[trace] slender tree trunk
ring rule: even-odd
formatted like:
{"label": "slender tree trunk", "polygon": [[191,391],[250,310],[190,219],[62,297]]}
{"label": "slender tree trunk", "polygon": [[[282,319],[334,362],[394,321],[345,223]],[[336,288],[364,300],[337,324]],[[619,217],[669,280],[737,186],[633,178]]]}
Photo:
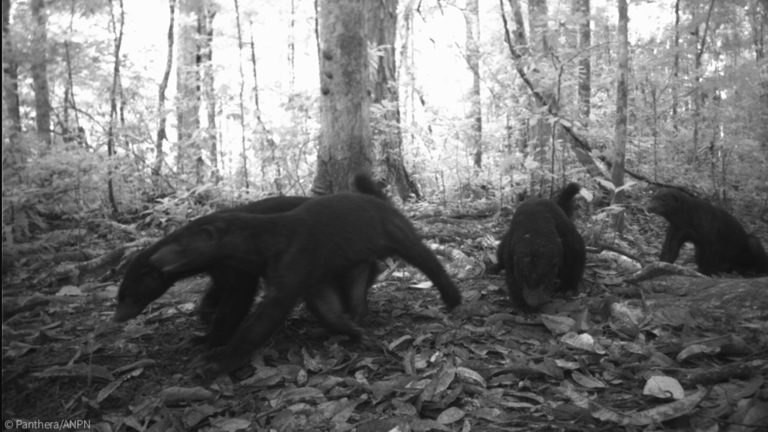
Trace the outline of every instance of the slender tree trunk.
{"label": "slender tree trunk", "polygon": [[370,172],[372,164],[371,133],[369,115],[370,101],[368,93],[368,59],[366,31],[366,2],[362,0],[321,0],[319,17],[320,35],[321,131],[317,170],[312,189],[315,194],[331,193],[348,189],[351,176],[358,172]]}
{"label": "slender tree trunk", "polygon": [[471,125],[470,130],[470,144],[473,151],[473,164],[476,169],[481,169],[483,152],[482,143],[482,112],[480,88],[480,51],[479,47],[480,35],[480,24],[478,0],[466,0],[466,6],[464,12],[466,36],[466,60],[473,77],[472,86],[469,98],[470,102],[469,120]]}
{"label": "slender tree trunk", "polygon": [[121,80],[121,68],[120,53],[122,42],[125,17],[123,1],[119,0],[119,18],[115,19],[113,2],[110,0],[110,9],[111,25],[114,39],[113,78],[112,87],[110,93],[110,119],[107,136],[107,146],[108,156],[110,160],[108,164],[108,195],[110,203],[115,214],[120,213],[115,198],[112,173],[111,160],[114,155],[116,136],[115,130],[118,120],[118,97],[120,96]]}
{"label": "slender tree trunk", "polygon": [[290,0],[290,13],[288,51],[289,75],[289,94],[293,95],[295,84],[295,31],[296,15],[295,0]]}
{"label": "slender tree trunk", "polygon": [[259,153],[258,151],[261,167],[262,184],[268,184],[271,180],[279,194],[282,190],[282,163],[277,156],[277,144],[273,138],[271,130],[267,127],[262,118],[260,106],[256,55],[255,54],[255,43],[253,37],[253,33],[252,22],[249,21],[250,53],[250,59],[252,67],[252,73],[254,85],[253,89],[255,113],[255,118],[261,134]]}
{"label": "slender tree trunk", "polygon": [[213,23],[216,13],[211,2],[207,2],[203,7],[199,16],[200,49],[200,53],[202,73],[202,86],[203,96],[206,107],[206,118],[207,122],[205,140],[205,149],[207,152],[210,163],[210,179],[217,185],[221,179],[219,169],[216,126],[216,97],[214,85],[213,54]]}
{"label": "slender tree trunk", "polygon": [[578,27],[578,49],[580,54],[580,58],[578,64],[578,93],[579,121],[583,129],[587,130],[589,126],[589,119],[591,111],[591,64],[590,53],[591,41],[590,18],[590,0],[575,0],[574,11],[577,14],[579,22]]}
{"label": "slender tree trunk", "polygon": [[31,70],[35,99],[36,125],[38,137],[41,141],[50,146],[52,142],[50,110],[51,110],[48,80],[47,75],[47,13],[45,9],[44,0],[31,0],[30,8],[35,21],[33,32],[33,39],[32,48],[33,52]]}
{"label": "slender tree trunk", "polygon": [[710,20],[715,2],[715,0],[710,0],[709,6],[703,32],[700,32],[699,27],[696,27],[694,34],[696,38],[697,46],[694,65],[694,90],[692,93],[694,112],[693,117],[694,122],[693,127],[693,134],[692,161],[696,161],[700,140],[700,125],[702,122],[702,112],[704,100],[706,96],[701,87],[702,75],[702,58],[705,50]]}
{"label": "slender tree trunk", "polygon": [[10,0],[2,0],[2,48],[3,70],[3,80],[2,78],[4,103],[6,112],[3,118],[3,128],[8,127],[8,137],[10,146],[15,149],[19,143],[19,134],[21,131],[21,124],[19,100],[18,79],[18,66],[16,62],[16,55],[14,45],[10,32],[10,14],[11,4]]}
{"label": "slender tree trunk", "polygon": [[416,0],[407,0],[402,12],[403,30],[403,38],[400,48],[400,83],[404,90],[400,108],[403,115],[401,120],[406,126],[407,135],[405,136],[406,145],[412,145],[416,139],[414,131],[415,117],[416,98],[415,77],[413,28],[414,12]]}
{"label": "slender tree trunk", "polygon": [[674,47],[673,68],[672,102],[671,112],[672,112],[671,120],[674,131],[677,132],[679,129],[677,117],[678,117],[678,106],[679,102],[678,97],[679,75],[680,65],[680,0],[675,0],[674,15],[675,13],[674,35],[674,39],[673,43]]}
{"label": "slender tree trunk", "polygon": [[242,60],[242,55],[243,43],[240,12],[238,0],[234,0],[236,16],[236,22],[238,41],[238,47],[239,53],[238,60],[239,74],[240,78],[239,85],[239,105],[241,132],[241,142],[243,169],[243,176],[245,189],[249,190],[249,183],[247,151],[246,140],[245,107],[244,103],[245,81]]}
{"label": "slender tree trunk", "polygon": [[755,1],[753,8],[752,30],[753,40],[753,47],[755,54],[755,60],[760,68],[760,75],[759,98],[762,108],[756,115],[756,137],[761,146],[764,150],[768,149],[768,62],[764,61],[765,55],[765,38],[766,26],[768,26],[768,0],[763,0],[760,2]]}
{"label": "slender tree trunk", "polygon": [[[616,84],[616,99],[615,142],[613,162],[611,177],[616,190],[612,202],[615,206],[623,203],[623,192],[621,188],[624,183],[624,168],[627,134],[627,90],[629,69],[628,64],[628,14],[627,0],[618,0],[618,39],[617,50],[618,62]],[[623,231],[623,211],[616,214],[615,223],[616,230],[620,235]]]}
{"label": "slender tree trunk", "polygon": [[169,0],[169,11],[170,15],[167,36],[167,47],[166,66],[158,90],[158,126],[155,145],[156,154],[152,174],[154,186],[157,188],[161,188],[161,174],[164,157],[163,142],[167,140],[166,124],[167,116],[165,108],[166,92],[172,67],[173,59],[174,31],[176,0]]}

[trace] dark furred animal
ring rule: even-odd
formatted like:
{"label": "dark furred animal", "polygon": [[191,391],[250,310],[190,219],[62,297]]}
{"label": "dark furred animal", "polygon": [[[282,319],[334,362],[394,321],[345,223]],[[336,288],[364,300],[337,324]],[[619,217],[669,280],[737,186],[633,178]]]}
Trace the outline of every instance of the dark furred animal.
{"label": "dark furred animal", "polygon": [[[242,213],[217,214],[197,219],[180,230],[175,241],[167,243],[149,259],[152,264],[167,274],[184,274],[205,267],[211,262],[225,260],[236,267],[256,269],[264,275],[272,289],[240,328],[227,346],[209,353],[207,359],[216,363],[219,370],[231,370],[245,362],[253,349],[261,345],[284,320],[299,298],[318,285],[334,284],[340,276],[380,258],[396,255],[418,268],[435,284],[448,308],[461,304],[461,294],[435,256],[419,239],[411,223],[389,203],[367,195],[352,193],[341,193],[313,199],[292,211],[275,215],[254,216]],[[331,324],[338,332],[354,336],[360,333],[345,313],[330,314]],[[338,303],[324,306],[339,309]],[[333,302],[333,296],[325,296]]]}
{"label": "dark furred animal", "polygon": [[573,199],[580,190],[580,185],[571,182],[559,194],[555,201],[547,199],[537,199],[524,201],[517,209],[497,251],[499,269],[506,269],[506,282],[510,297],[516,305],[527,310],[534,310],[539,308],[550,300],[555,292],[577,291],[585,266],[586,255],[584,242],[570,218],[573,212]]}
{"label": "dark furred animal", "polygon": [[[209,345],[216,346],[226,343],[249,310],[258,291],[262,270],[254,268],[240,268],[224,260],[211,261],[208,265],[186,273],[166,273],[151,264],[150,259],[158,250],[175,241],[184,234],[172,233],[139,253],[129,264],[118,293],[118,305],[114,317],[115,321],[122,322],[135,317],[151,302],[167,291],[176,281],[200,273],[208,273],[212,279],[212,283],[201,300],[198,313],[204,323],[210,325],[210,332],[205,338]],[[327,305],[340,306],[347,315],[356,320],[360,319],[367,311],[367,293],[378,275],[378,268],[375,260],[350,270],[347,274],[339,274],[334,283],[326,283],[307,293],[306,302],[309,310],[315,314],[323,324],[332,329],[334,318],[326,316],[328,310]],[[215,213],[241,212],[251,214],[274,214],[291,210],[309,201],[309,197],[271,197],[256,202]],[[386,200],[385,196],[366,175],[357,175],[354,179],[354,186],[357,191]]]}
{"label": "dark furred animal", "polygon": [[768,274],[768,258],[758,238],[747,234],[740,222],[725,210],[675,189],[664,188],[656,192],[649,203],[648,210],[665,218],[669,222],[659,260],[673,264],[678,257],[680,249],[685,242],[692,242],[695,248],[695,261],[699,272],[706,275],[735,272],[744,275],[761,275]]}

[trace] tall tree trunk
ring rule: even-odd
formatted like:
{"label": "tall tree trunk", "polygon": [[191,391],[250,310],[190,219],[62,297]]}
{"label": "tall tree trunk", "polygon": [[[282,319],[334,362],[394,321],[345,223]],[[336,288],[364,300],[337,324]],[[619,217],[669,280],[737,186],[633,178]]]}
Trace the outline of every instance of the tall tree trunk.
{"label": "tall tree trunk", "polygon": [[480,41],[480,20],[479,15],[478,0],[466,0],[466,6],[463,12],[465,21],[466,39],[466,58],[467,64],[473,76],[472,87],[469,98],[470,100],[470,110],[468,114],[470,122],[470,144],[473,151],[473,164],[476,169],[482,169],[482,157],[483,153],[482,144],[482,113],[480,87],[480,51],[479,47]]}
{"label": "tall tree trunk", "polygon": [[765,55],[765,38],[766,26],[768,26],[768,0],[763,0],[759,2],[755,0],[753,7],[752,29],[753,39],[753,47],[755,54],[755,60],[760,68],[760,74],[759,99],[762,109],[757,114],[756,137],[761,146],[764,150],[768,150],[768,62],[764,61]]}
{"label": "tall tree trunk", "polygon": [[402,11],[403,39],[400,45],[400,78],[399,83],[404,89],[402,102],[402,110],[401,123],[406,125],[407,136],[404,139],[407,145],[412,145],[416,138],[413,125],[415,124],[416,91],[415,80],[414,44],[413,31],[414,11],[416,4],[416,0],[407,0]]}
{"label": "tall tree trunk", "polygon": [[30,7],[35,23],[33,31],[33,39],[32,48],[33,52],[31,70],[35,99],[36,127],[38,136],[41,141],[50,146],[52,141],[51,133],[50,102],[49,88],[47,76],[47,13],[45,9],[44,0],[32,0]]}
{"label": "tall tree trunk", "polygon": [[167,117],[165,109],[166,93],[173,61],[174,28],[176,4],[176,0],[169,0],[169,13],[170,11],[169,25],[167,33],[167,47],[166,66],[158,90],[158,127],[156,137],[155,148],[156,152],[154,164],[152,171],[153,183],[156,188],[161,188],[161,174],[164,157],[163,141],[167,141],[166,123]]}
{"label": "tall tree trunk", "polygon": [[[524,57],[530,55],[530,51],[528,48],[528,39],[525,32],[525,25],[522,13],[522,8],[518,0],[508,0],[509,5],[512,13],[512,19],[514,26],[514,30],[511,35],[505,26],[505,40],[509,38],[514,40],[507,40],[507,43],[514,43],[514,45],[519,47],[519,55]],[[527,118],[521,118],[517,120],[518,122],[518,129],[522,132],[517,135],[516,147],[519,148],[525,159],[529,156],[530,136],[531,129],[530,122]],[[504,3],[503,0],[499,0],[502,13],[504,17],[503,7]],[[506,16],[503,21],[506,23]],[[532,100],[531,104],[535,103]]]}
{"label": "tall tree trunk", "polygon": [[247,155],[246,134],[244,90],[245,82],[242,57],[243,42],[241,20],[239,5],[238,0],[234,0],[236,16],[236,22],[238,42],[238,49],[239,53],[238,57],[239,77],[239,105],[241,132],[241,145],[243,168],[243,177],[245,189],[249,190],[248,160]]}
{"label": "tall tree trunk", "polygon": [[372,164],[370,117],[370,101],[368,93],[368,58],[366,32],[366,2],[362,0],[321,0],[319,17],[320,45],[321,129],[317,170],[312,189],[315,194],[331,193],[348,189],[351,176],[358,172],[370,172]]}
{"label": "tall tree trunk", "polygon": [[[177,169],[179,176],[194,170],[201,155],[200,143],[196,138],[197,132],[200,128],[199,112],[200,108],[200,93],[199,46],[197,42],[198,31],[197,27],[199,8],[197,2],[193,0],[180,0],[179,7],[177,54],[177,92],[176,96],[177,120]],[[200,185],[202,178],[196,175],[195,183]]]}
{"label": "tall tree trunk", "polygon": [[[549,41],[548,10],[546,0],[528,0],[530,34],[529,39],[532,49],[530,54],[535,65],[535,69],[541,72],[532,76],[549,108],[549,113],[556,113],[558,109],[555,97],[555,89],[554,84],[550,78],[557,75],[550,65],[549,57],[551,49]],[[551,119],[541,116],[535,123],[534,127],[535,131],[532,135],[535,139],[533,158],[543,166],[546,166],[549,145],[555,145],[552,137],[553,129]],[[539,176],[532,176],[532,185],[538,184],[538,190],[544,190],[548,177],[541,171]],[[535,111],[538,107],[537,102],[533,100],[532,104]]]}
{"label": "tall tree trunk", "polygon": [[213,23],[216,12],[214,9],[213,2],[206,2],[199,15],[200,51],[202,74],[202,89],[203,97],[206,107],[206,118],[205,151],[207,151],[210,167],[210,179],[217,185],[221,179],[219,168],[216,123],[216,95],[214,86],[213,53]]}
{"label": "tall tree trunk", "polygon": [[383,0],[372,3],[367,12],[367,31],[369,43],[375,47],[378,55],[374,62],[375,69],[372,73],[374,79],[371,104],[378,106],[379,115],[371,119],[372,139],[374,152],[377,156],[374,163],[377,177],[385,177],[388,184],[392,184],[401,199],[406,200],[412,194],[419,197],[418,189],[409,177],[404,165],[402,150],[402,134],[398,91],[396,57],[395,49],[397,28],[397,0]]}
{"label": "tall tree trunk", "polygon": [[579,51],[580,57],[578,64],[578,92],[579,122],[582,128],[587,130],[589,126],[589,120],[591,109],[591,64],[590,55],[591,41],[590,18],[590,0],[574,0],[574,11],[577,15],[578,19],[578,42],[577,46]]}
{"label": "tall tree trunk", "polygon": [[707,16],[704,25],[703,31],[700,31],[700,26],[697,26],[693,33],[696,38],[696,50],[694,62],[694,88],[691,94],[694,109],[693,118],[694,123],[693,126],[692,150],[691,159],[695,162],[697,158],[700,139],[700,126],[702,122],[702,112],[704,101],[706,94],[702,91],[701,84],[703,72],[702,69],[702,60],[706,45],[710,20],[714,5],[715,0],[710,0]]}
{"label": "tall tree trunk", "polygon": [[295,33],[296,13],[295,0],[290,0],[290,14],[289,31],[288,52],[289,74],[289,94],[293,95],[295,84]]}
{"label": "tall tree trunk", "polygon": [[108,197],[114,213],[117,214],[119,211],[114,193],[114,189],[111,164],[111,160],[115,152],[116,135],[115,131],[118,120],[119,122],[118,103],[118,97],[120,97],[121,79],[121,68],[120,53],[122,42],[125,17],[123,1],[119,0],[119,19],[115,18],[112,0],[110,0],[110,18],[114,41],[113,76],[112,87],[110,93],[110,119],[107,136],[107,146],[108,156],[110,160],[108,164]]}
{"label": "tall tree trunk", "polygon": [[10,14],[11,4],[10,0],[2,0],[2,43],[3,77],[2,79],[4,103],[6,112],[3,118],[3,128],[9,132],[7,136],[10,146],[15,149],[19,143],[19,134],[21,131],[21,124],[19,100],[18,79],[18,65],[16,61],[16,54],[10,31]]}
{"label": "tall tree trunk", "polygon": [[[615,205],[623,203],[623,192],[621,188],[624,183],[624,169],[627,135],[627,108],[628,104],[627,97],[628,73],[628,14],[627,0],[618,0],[618,24],[617,53],[618,59],[616,83],[616,108],[614,150],[612,171],[611,175],[613,184],[616,189],[612,202]],[[623,231],[623,211],[617,214],[614,221],[616,229],[620,235]]]}
{"label": "tall tree trunk", "polygon": [[277,156],[277,145],[272,135],[272,133],[267,127],[262,118],[260,106],[256,55],[255,54],[255,45],[253,34],[252,22],[249,20],[250,53],[250,57],[254,87],[253,88],[255,117],[261,135],[259,153],[261,164],[261,170],[262,184],[268,184],[271,180],[279,194],[282,190],[282,163]]}
{"label": "tall tree trunk", "polygon": [[675,0],[674,15],[675,13],[674,36],[673,44],[674,48],[673,67],[672,104],[671,111],[672,113],[671,120],[673,128],[677,133],[678,129],[678,123],[677,119],[678,115],[678,106],[679,102],[678,93],[680,65],[680,0]]}

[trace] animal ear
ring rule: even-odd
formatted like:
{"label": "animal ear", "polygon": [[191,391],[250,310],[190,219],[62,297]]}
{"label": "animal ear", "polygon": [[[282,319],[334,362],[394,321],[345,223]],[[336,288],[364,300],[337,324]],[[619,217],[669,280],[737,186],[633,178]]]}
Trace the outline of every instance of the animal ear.
{"label": "animal ear", "polygon": [[184,269],[184,267],[190,263],[190,254],[185,251],[182,247],[177,244],[172,244],[162,248],[154,254],[148,260],[150,264],[164,273],[172,273],[180,271]]}

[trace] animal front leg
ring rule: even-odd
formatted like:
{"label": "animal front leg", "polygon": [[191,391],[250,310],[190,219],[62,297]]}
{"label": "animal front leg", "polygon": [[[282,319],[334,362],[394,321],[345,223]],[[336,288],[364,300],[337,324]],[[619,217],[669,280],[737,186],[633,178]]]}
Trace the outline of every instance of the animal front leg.
{"label": "animal front leg", "polygon": [[242,323],[229,343],[225,346],[212,350],[203,357],[205,361],[213,364],[216,372],[228,372],[247,365],[252,351],[262,345],[284,321],[297,302],[301,290],[299,288],[302,281],[297,283],[295,279],[276,280],[272,279],[272,292],[261,301],[254,312]]}
{"label": "animal front leg", "polygon": [[671,263],[674,263],[678,257],[680,249],[687,239],[687,235],[686,231],[680,229],[670,224],[667,230],[660,256],[660,261]]}

